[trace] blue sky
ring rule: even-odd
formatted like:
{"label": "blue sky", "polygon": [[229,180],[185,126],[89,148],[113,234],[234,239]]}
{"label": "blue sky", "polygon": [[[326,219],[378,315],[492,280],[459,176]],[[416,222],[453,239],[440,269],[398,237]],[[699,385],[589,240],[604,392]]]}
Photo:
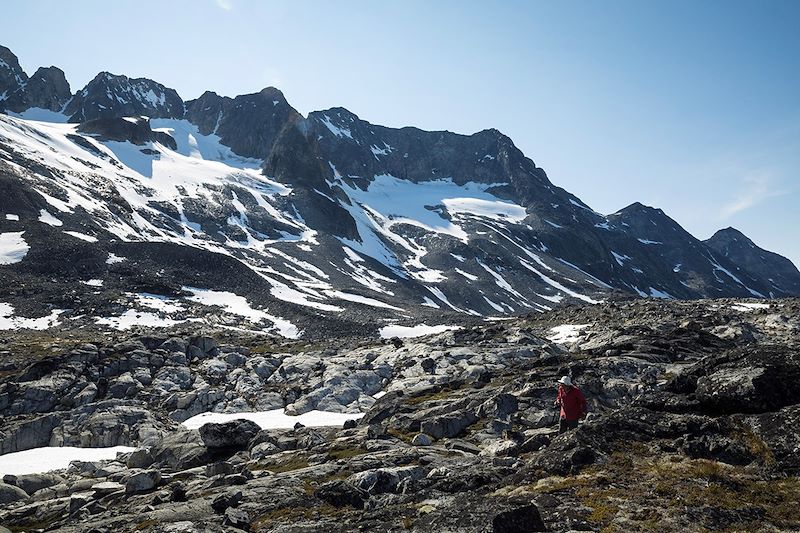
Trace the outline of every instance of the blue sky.
{"label": "blue sky", "polygon": [[156,79],[191,100],[207,89],[232,96],[275,85],[301,113],[341,105],[374,123],[471,133],[491,126],[504,132],[560,186],[570,190],[600,212],[611,213],[635,201],[662,208],[695,236],[706,239],[718,228],[736,226],[760,245],[787,256],[800,266],[800,22],[800,1],[791,0],[482,2],[459,0],[384,2],[370,1],[142,0],[64,1],[4,0],[2,44],[10,47],[30,74],[40,65],[62,67],[75,91],[101,70]]}

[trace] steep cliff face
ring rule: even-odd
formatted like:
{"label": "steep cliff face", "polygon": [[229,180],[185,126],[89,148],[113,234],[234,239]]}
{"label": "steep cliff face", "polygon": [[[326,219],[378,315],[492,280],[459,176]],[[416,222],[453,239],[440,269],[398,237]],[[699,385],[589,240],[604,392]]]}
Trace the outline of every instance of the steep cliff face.
{"label": "steep cliff face", "polygon": [[234,98],[222,97],[212,92],[206,92],[201,97],[186,104],[186,118],[198,126],[200,132],[205,135],[217,135],[222,143],[241,156],[264,159],[271,153],[276,139],[286,125],[301,118],[300,114],[289,105],[281,92],[277,89],[270,87],[254,94],[242,95]]}

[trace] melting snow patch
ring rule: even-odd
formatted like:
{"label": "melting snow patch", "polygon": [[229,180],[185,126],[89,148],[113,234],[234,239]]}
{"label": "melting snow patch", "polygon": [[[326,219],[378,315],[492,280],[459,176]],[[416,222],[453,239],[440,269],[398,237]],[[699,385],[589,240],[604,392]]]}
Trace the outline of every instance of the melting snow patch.
{"label": "melting snow patch", "polygon": [[553,335],[547,336],[548,340],[557,344],[571,344],[577,341],[581,336],[581,330],[591,326],[591,324],[586,324],[574,325],[566,324],[551,328],[550,331]]}
{"label": "melting snow patch", "polygon": [[58,317],[64,310],[53,310],[50,315],[43,317],[32,319],[34,318],[14,317],[14,307],[7,303],[0,303],[0,330],[11,330],[22,329],[43,330],[58,325]]}
{"label": "melting snow patch", "polygon": [[563,226],[553,222],[547,219],[543,219],[544,221],[545,222],[555,228],[563,228]]}
{"label": "melting snow patch", "polygon": [[55,227],[59,227],[63,225],[63,222],[58,219],[52,215],[45,209],[41,209],[38,219],[41,222]]}
{"label": "melting snow patch", "polygon": [[651,245],[659,245],[663,243],[659,241],[654,241],[646,239],[638,238],[637,240],[641,243]]}
{"label": "melting snow patch", "polygon": [[5,454],[0,456],[0,475],[22,475],[42,473],[54,470],[60,470],[68,468],[71,461],[95,461],[115,459],[118,453],[127,453],[132,451],[136,448],[122,446],[103,448],[51,447],[43,447]]}
{"label": "melting snow patch", "polygon": [[5,216],[6,220],[11,221],[19,221],[19,216],[15,214],[6,214]]}
{"label": "melting snow patch", "polygon": [[440,309],[440,306],[430,298],[426,296],[423,296],[424,300],[422,304],[420,305],[437,309]]}
{"label": "melting snow patch", "polygon": [[668,293],[664,291],[659,290],[652,287],[649,287],[649,296],[652,297],[664,299],[674,299],[674,297]]}
{"label": "melting snow patch", "polygon": [[339,413],[313,410],[298,416],[287,416],[281,408],[269,411],[234,413],[203,413],[190,418],[183,422],[183,426],[189,429],[197,429],[208,423],[222,423],[234,420],[243,419],[253,421],[263,429],[291,429],[298,423],[308,427],[335,426],[342,426],[347,420],[359,420],[364,413]]}
{"label": "melting snow patch", "polygon": [[743,312],[748,312],[753,311],[759,309],[769,309],[771,305],[764,303],[755,303],[743,302],[739,302],[732,305],[731,308]]}
{"label": "melting snow patch", "polygon": [[87,242],[96,242],[99,240],[95,237],[82,233],[74,231],[64,231],[63,233],[67,234],[71,236]]}
{"label": "melting snow patch", "polygon": [[415,326],[388,325],[381,328],[379,331],[380,337],[386,339],[395,337],[402,338],[410,338],[417,337],[444,332],[444,331],[460,329],[459,326],[440,325],[430,326],[423,323]]}
{"label": "melting snow patch", "polygon": [[110,265],[113,264],[120,263],[126,260],[126,258],[118,256],[112,253],[108,253],[110,254],[106,260],[106,264]]}
{"label": "melting snow patch", "polygon": [[26,255],[30,248],[26,241],[22,238],[23,232],[9,232],[0,234],[0,265],[6,265],[20,262]]}
{"label": "melting snow patch", "polygon": [[96,319],[97,325],[105,325],[115,329],[123,331],[130,329],[135,326],[143,326],[157,328],[165,328],[185,322],[182,320],[174,320],[155,313],[145,312],[129,309],[119,316],[113,317],[101,317]]}
{"label": "melting snow patch", "polygon": [[102,279],[92,279],[88,280],[79,282],[81,283],[90,286],[95,287],[99,287],[103,286],[103,282],[104,283]]}
{"label": "melting snow patch", "polygon": [[280,335],[289,338],[298,338],[300,334],[299,329],[289,321],[257,309],[253,309],[246,298],[230,292],[218,291],[189,287],[182,287],[194,295],[187,299],[206,305],[220,307],[228,312],[245,318],[254,323],[258,323],[264,320],[274,323],[274,327]]}
{"label": "melting snow patch", "polygon": [[353,139],[351,132],[348,128],[336,126],[326,114],[320,120],[327,128],[330,132],[339,137],[347,137]]}
{"label": "melting snow patch", "polygon": [[611,251],[611,253],[615,259],[617,263],[621,266],[624,266],[624,261],[629,259],[630,261],[631,257],[624,255],[619,254],[613,251]]}

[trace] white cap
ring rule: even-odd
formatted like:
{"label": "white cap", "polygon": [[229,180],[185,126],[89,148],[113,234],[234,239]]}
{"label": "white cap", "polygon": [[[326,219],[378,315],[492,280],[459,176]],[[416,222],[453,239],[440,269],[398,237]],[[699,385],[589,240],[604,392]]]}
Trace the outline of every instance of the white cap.
{"label": "white cap", "polygon": [[562,376],[558,382],[558,383],[569,386],[572,386],[572,382],[570,377],[568,376]]}

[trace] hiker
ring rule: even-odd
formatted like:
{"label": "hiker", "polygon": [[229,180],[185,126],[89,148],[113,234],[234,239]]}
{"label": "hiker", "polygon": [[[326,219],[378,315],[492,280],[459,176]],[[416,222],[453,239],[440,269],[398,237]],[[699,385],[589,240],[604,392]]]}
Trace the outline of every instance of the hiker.
{"label": "hiker", "polygon": [[588,408],[586,400],[581,391],[573,385],[570,376],[562,376],[559,381],[557,398],[553,404],[560,407],[560,415],[559,434],[569,430],[577,428],[579,419],[585,418]]}

